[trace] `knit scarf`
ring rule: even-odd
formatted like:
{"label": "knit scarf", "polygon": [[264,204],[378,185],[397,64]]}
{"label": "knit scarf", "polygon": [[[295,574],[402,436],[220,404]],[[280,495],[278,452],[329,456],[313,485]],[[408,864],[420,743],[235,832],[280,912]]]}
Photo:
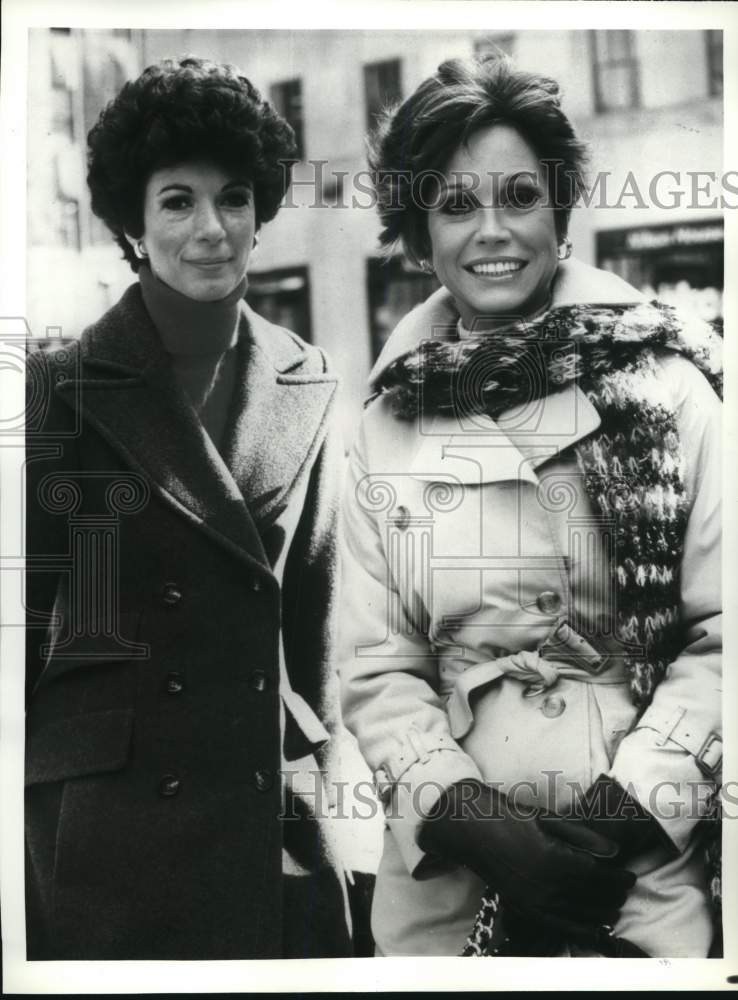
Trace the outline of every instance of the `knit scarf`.
{"label": "knit scarf", "polygon": [[[419,412],[454,414],[460,417],[483,413],[491,417],[577,382],[599,413],[601,424],[597,431],[574,446],[578,467],[592,508],[614,525],[615,551],[616,634],[623,644],[632,700],[642,712],[685,642],[679,618],[679,575],[690,503],[684,480],[685,465],[673,405],[659,371],[658,356],[675,350],[697,366],[721,395],[721,339],[707,323],[684,319],[669,307],[656,302],[625,306],[562,306],[516,328],[455,342],[426,341],[388,366],[375,384],[378,391],[390,396],[396,416],[412,420]],[[489,886],[463,955],[516,954],[515,944],[503,930],[499,916],[504,908],[498,894]],[[712,822],[707,850],[711,871],[711,893],[720,912],[719,823]],[[712,815],[719,811],[716,797]]]}

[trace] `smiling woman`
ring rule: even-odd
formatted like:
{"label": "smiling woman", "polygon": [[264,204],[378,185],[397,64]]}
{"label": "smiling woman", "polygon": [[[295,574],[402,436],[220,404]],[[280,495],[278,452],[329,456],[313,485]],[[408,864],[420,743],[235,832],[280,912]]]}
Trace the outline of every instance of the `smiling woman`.
{"label": "smiling woman", "polygon": [[29,358],[27,448],[27,775],[26,830],[28,959],[237,959],[350,955],[345,885],[325,816],[317,814],[339,717],[330,686],[337,494],[341,453],[333,418],[336,380],[322,352],[256,314],[243,303],[249,257],[259,228],[275,216],[288,185],[295,151],[293,131],[237,69],[192,58],[150,66],[106,107],[88,137],[92,208],[107,223],[139,281],[66,352],[40,351]]}
{"label": "smiling woman", "polygon": [[538,178],[543,169],[535,153],[515,128],[502,124],[479,129],[451,158],[445,170],[446,188],[440,206],[428,212],[428,234],[432,249],[432,261],[437,277],[459,303],[460,317],[470,331],[503,326],[522,316],[530,317],[547,305],[557,262],[557,237],[555,213]]}
{"label": "smiling woman", "polygon": [[581,179],[584,150],[563,110],[556,82],[496,59],[447,61],[380,124],[370,153],[385,247],[397,243],[445,286],[405,317],[387,342],[370,378],[372,394],[351,459],[346,493],[340,653],[344,714],[383,793],[388,818],[373,904],[373,926],[379,955],[707,956],[715,930],[710,893],[720,882],[705,873],[704,848],[714,862],[720,834],[713,807],[721,761],[720,675],[719,400],[719,339],[709,327],[644,298],[620,278],[569,259],[568,219]]}

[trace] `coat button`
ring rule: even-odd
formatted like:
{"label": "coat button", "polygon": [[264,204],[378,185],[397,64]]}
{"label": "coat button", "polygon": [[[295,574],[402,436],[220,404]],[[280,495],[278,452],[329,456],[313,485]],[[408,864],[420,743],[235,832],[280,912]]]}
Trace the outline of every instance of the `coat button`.
{"label": "coat button", "polygon": [[261,580],[257,577],[252,579],[251,585],[251,589],[255,592],[260,592],[262,589],[262,584]]}
{"label": "coat button", "polygon": [[166,693],[173,695],[181,693],[184,689],[185,685],[183,675],[178,672],[171,672],[166,676],[165,683],[165,689]]}
{"label": "coat button", "polygon": [[159,794],[163,797],[171,797],[177,795],[180,789],[181,781],[174,775],[169,774],[163,776],[159,783]]}
{"label": "coat button", "polygon": [[538,596],[536,600],[536,605],[539,611],[546,613],[557,613],[561,606],[561,598],[559,594],[553,591],[543,591]]}
{"label": "coat button", "polygon": [[267,678],[265,672],[257,669],[251,672],[249,680],[251,688],[256,691],[260,692],[266,690],[267,686]]}
{"label": "coat button", "polygon": [[550,718],[555,718],[559,716],[565,711],[566,705],[565,699],[560,694],[549,694],[544,698],[541,709],[545,717]]}
{"label": "coat button", "polygon": [[253,780],[256,787],[260,792],[268,791],[273,786],[274,780],[272,772],[266,769],[259,769],[254,772]]}
{"label": "coat button", "polygon": [[162,593],[163,602],[167,605],[172,606],[179,604],[182,598],[182,592],[176,583],[167,583],[164,587]]}

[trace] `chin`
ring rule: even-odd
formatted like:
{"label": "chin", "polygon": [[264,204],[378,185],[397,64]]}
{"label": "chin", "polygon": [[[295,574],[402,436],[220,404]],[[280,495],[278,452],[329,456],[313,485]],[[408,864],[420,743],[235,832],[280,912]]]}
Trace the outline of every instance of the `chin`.
{"label": "chin", "polygon": [[206,282],[192,286],[185,293],[191,298],[204,302],[213,301],[217,301],[224,298],[230,294],[239,282],[235,281],[225,281],[221,280],[216,282]]}
{"label": "chin", "polygon": [[512,300],[508,302],[501,301],[498,297],[494,302],[479,302],[471,305],[471,310],[479,323],[486,319],[495,322],[502,322],[517,319],[523,319],[533,311],[526,302],[518,300]]}

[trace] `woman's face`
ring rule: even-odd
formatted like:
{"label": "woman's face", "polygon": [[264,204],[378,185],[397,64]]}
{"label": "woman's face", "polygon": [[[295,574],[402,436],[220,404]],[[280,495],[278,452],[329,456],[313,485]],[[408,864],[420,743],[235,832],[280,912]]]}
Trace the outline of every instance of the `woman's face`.
{"label": "woman's face", "polygon": [[226,297],[244,277],[255,234],[255,214],[252,188],[248,180],[226,172],[217,165],[206,162],[188,162],[158,170],[151,175],[145,188],[143,245],[154,274],[169,286],[188,297],[202,301],[214,301]]}
{"label": "woman's face", "polygon": [[535,152],[514,128],[500,124],[478,130],[456,151],[444,173],[445,183],[437,201],[428,212],[428,227],[436,276],[453,296],[463,322],[468,329],[490,329],[531,314],[546,305],[557,264],[557,238],[553,207],[548,203],[545,176]]}

